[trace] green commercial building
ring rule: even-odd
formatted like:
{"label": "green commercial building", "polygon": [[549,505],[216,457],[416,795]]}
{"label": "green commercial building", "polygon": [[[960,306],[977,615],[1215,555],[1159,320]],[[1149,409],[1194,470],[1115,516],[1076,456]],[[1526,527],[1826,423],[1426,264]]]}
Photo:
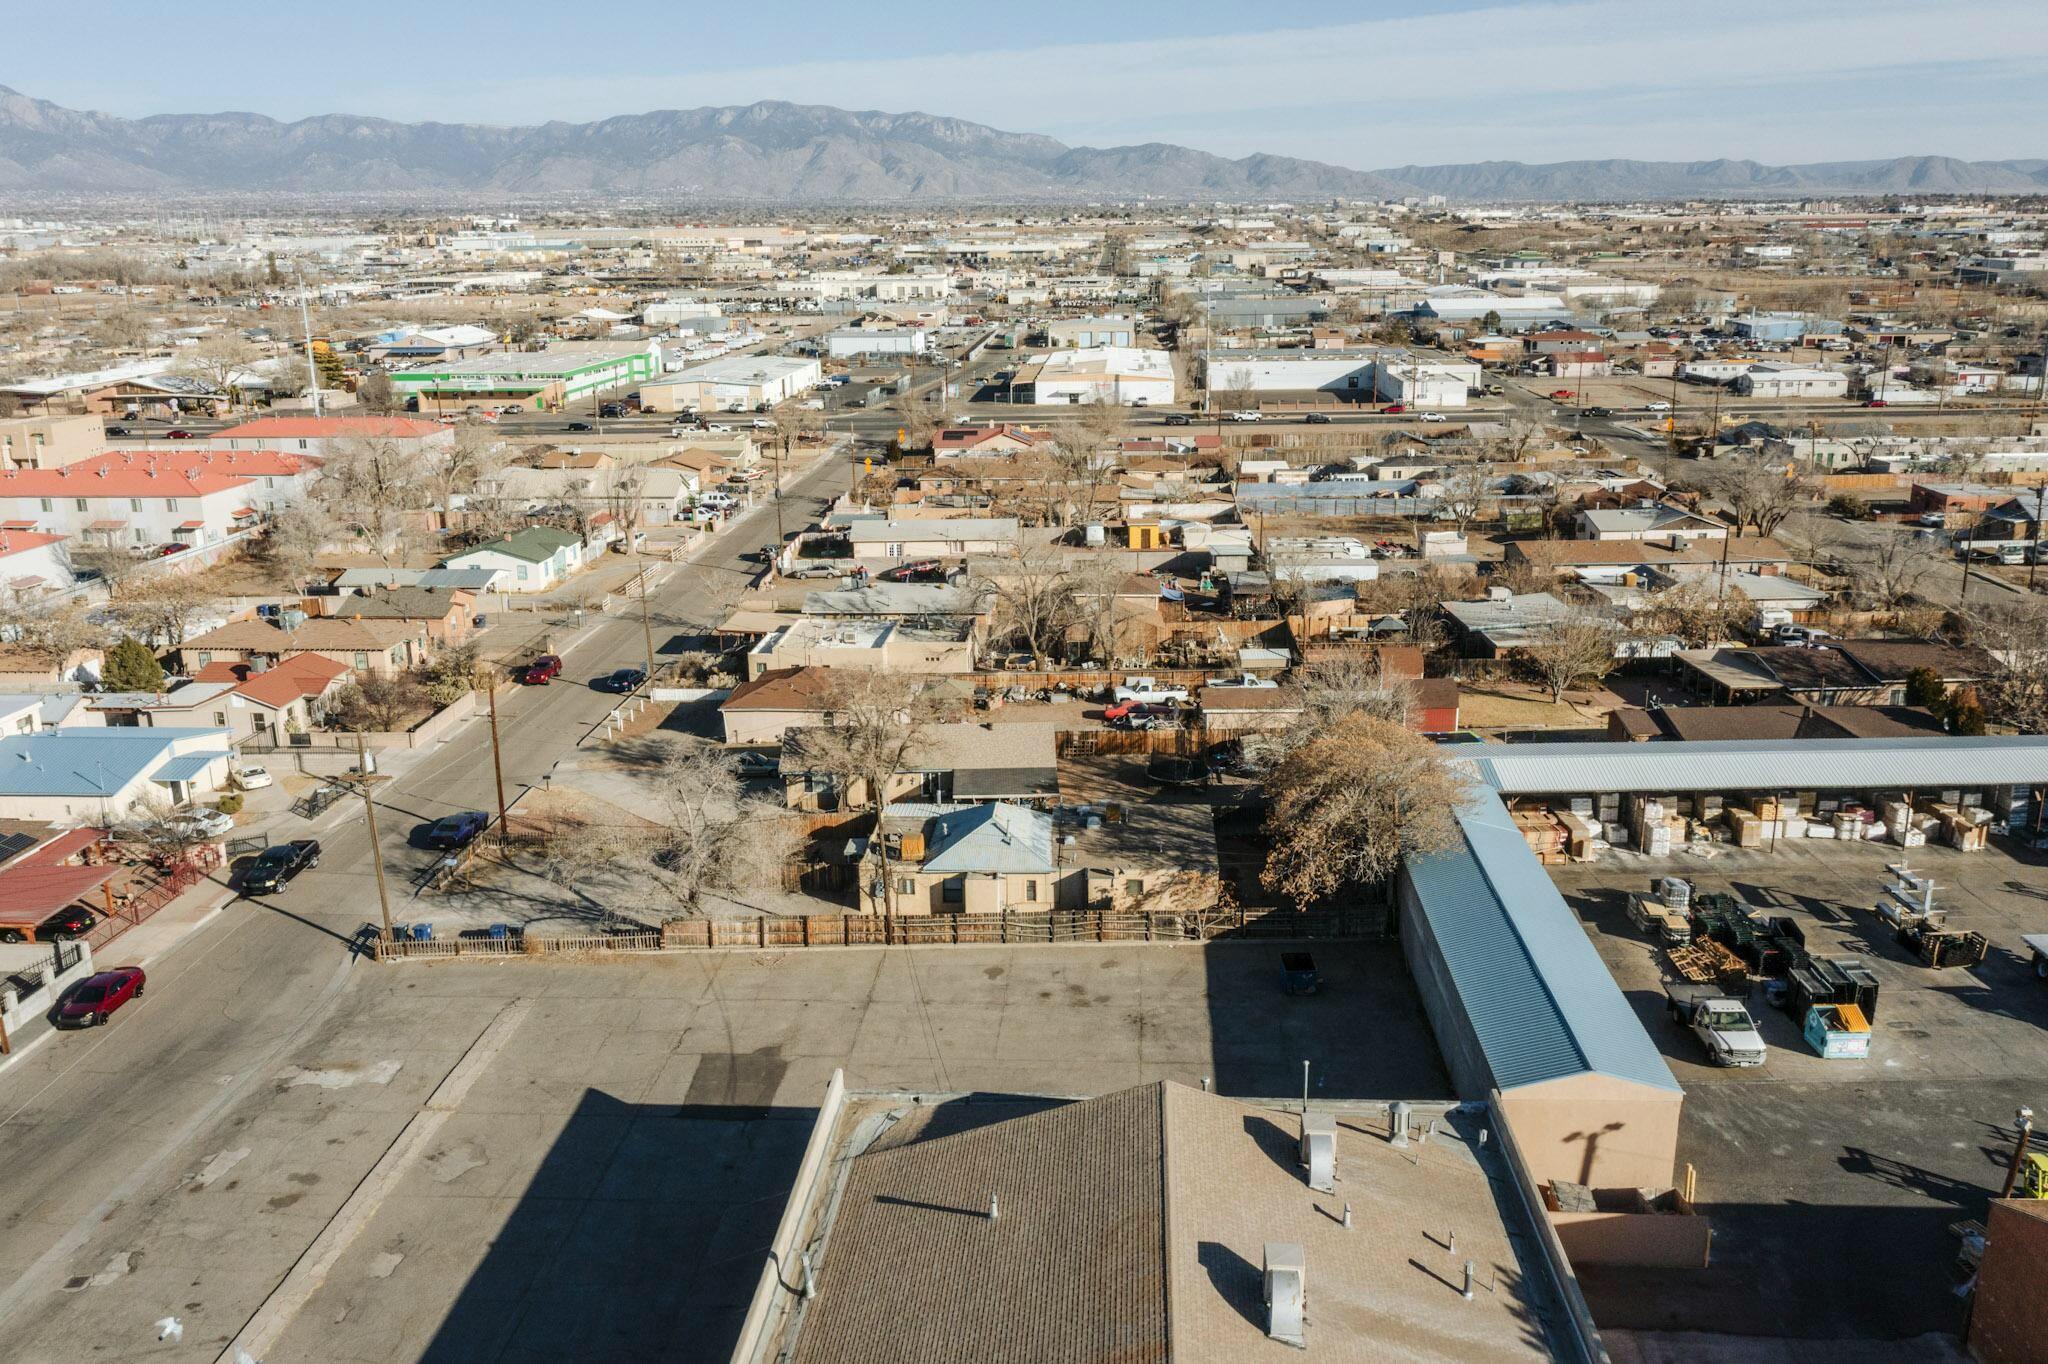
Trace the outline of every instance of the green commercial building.
{"label": "green commercial building", "polygon": [[540,410],[557,409],[579,398],[648,381],[663,372],[659,349],[653,342],[569,342],[538,352],[499,352],[446,363],[395,372],[390,375],[396,393],[415,396],[421,412],[476,406],[517,406]]}

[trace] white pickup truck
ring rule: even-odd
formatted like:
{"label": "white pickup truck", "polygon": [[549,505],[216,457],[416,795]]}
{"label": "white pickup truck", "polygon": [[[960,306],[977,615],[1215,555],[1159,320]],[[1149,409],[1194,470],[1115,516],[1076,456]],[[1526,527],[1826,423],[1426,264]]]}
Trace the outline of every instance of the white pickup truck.
{"label": "white pickup truck", "polygon": [[1210,680],[1204,683],[1204,690],[1226,689],[1230,690],[1253,689],[1278,689],[1279,682],[1261,677],[1251,673],[1243,673],[1234,677]]}
{"label": "white pickup truck", "polygon": [[1675,983],[1666,986],[1668,1008],[1674,1020],[1689,1028],[1700,1039],[1715,1065],[1738,1067],[1762,1065],[1768,1056],[1765,1044],[1743,1002],[1707,986]]}
{"label": "white pickup truck", "polygon": [[1113,697],[1115,702],[1136,701],[1155,703],[1186,704],[1191,699],[1186,687],[1164,686],[1151,676],[1129,677],[1125,683],[1114,688]]}

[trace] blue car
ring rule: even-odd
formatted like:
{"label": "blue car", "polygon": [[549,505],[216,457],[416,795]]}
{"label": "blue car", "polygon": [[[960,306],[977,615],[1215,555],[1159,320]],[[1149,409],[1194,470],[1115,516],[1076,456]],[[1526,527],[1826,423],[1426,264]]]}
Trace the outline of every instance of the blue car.
{"label": "blue car", "polygon": [[427,846],[434,849],[449,850],[462,848],[484,831],[489,821],[488,814],[480,811],[465,811],[438,819],[429,827],[424,837]]}

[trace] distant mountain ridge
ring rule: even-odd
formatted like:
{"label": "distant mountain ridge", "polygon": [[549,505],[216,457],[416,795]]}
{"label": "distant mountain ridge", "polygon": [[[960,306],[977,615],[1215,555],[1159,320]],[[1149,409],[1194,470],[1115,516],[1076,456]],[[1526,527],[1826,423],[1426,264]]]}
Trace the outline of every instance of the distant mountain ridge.
{"label": "distant mountain ridge", "polygon": [[1799,194],[2048,193],[2048,160],[1969,162],[1937,156],[1776,167],[1746,161],[1652,162],[1622,160],[1417,166],[1368,173],[1317,161],[1261,154],[1233,159],[1167,143],[1092,149],[931,114],[856,111],[775,101],[519,127],[395,121],[354,115],[324,115],[288,122],[248,113],[156,115],[138,120],[74,110],[0,86],[0,193],[353,193],[367,196],[445,192],[513,198],[592,193],[800,202],[1049,200],[1145,197],[1236,200],[1378,198],[1434,193],[1461,200],[1685,198]]}

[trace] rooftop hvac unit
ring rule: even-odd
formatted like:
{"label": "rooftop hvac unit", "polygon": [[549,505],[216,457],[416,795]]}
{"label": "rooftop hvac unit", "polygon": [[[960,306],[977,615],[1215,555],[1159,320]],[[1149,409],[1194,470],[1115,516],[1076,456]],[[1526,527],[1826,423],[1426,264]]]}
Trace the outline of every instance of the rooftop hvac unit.
{"label": "rooftop hvac unit", "polygon": [[1305,1111],[1301,1114],[1299,1159],[1308,1171],[1307,1180],[1310,1189],[1319,1192],[1333,1192],[1335,1182],[1335,1154],[1337,1123],[1334,1115],[1327,1112]]}
{"label": "rooftop hvac unit", "polygon": [[1299,1347],[1305,1345],[1305,1255],[1299,1243],[1266,1243],[1263,1250],[1264,1299],[1267,1309],[1266,1332],[1270,1338]]}

